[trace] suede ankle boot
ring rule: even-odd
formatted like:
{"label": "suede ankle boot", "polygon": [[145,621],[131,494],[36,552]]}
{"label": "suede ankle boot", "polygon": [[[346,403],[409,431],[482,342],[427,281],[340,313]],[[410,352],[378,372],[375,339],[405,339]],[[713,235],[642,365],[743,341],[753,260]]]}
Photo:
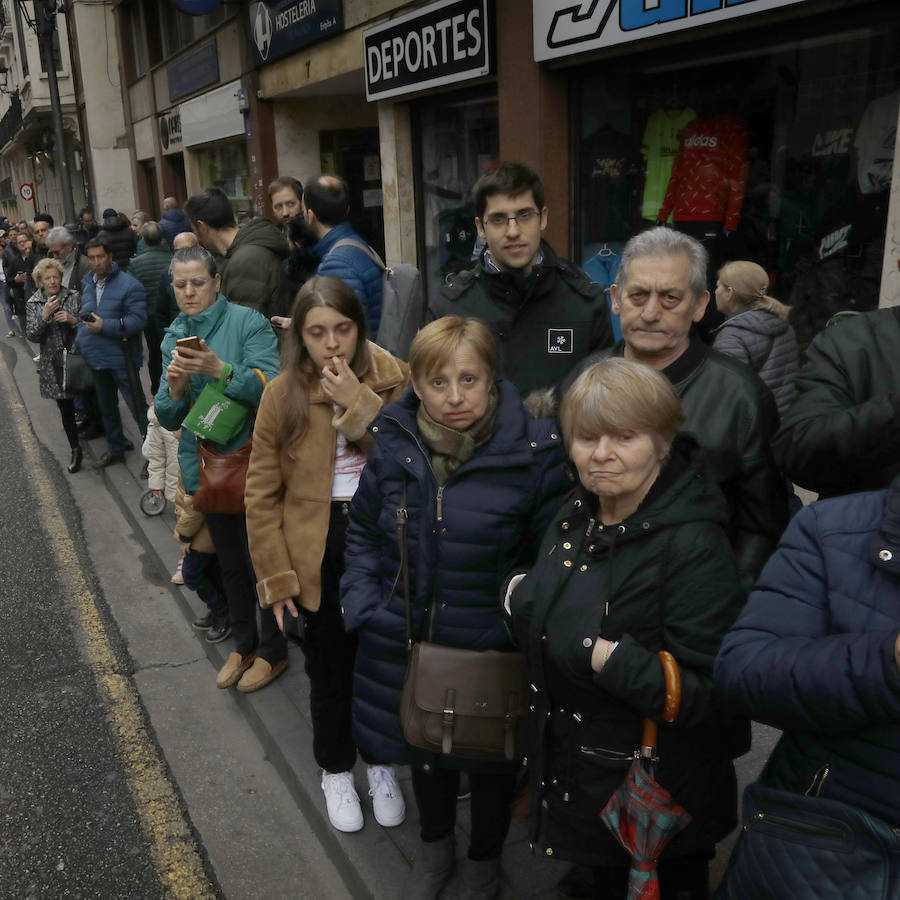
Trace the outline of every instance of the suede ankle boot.
{"label": "suede ankle boot", "polygon": [[403,894],[404,900],[436,900],[453,872],[456,860],[455,838],[453,834],[436,842],[420,842],[413,869],[408,877]]}

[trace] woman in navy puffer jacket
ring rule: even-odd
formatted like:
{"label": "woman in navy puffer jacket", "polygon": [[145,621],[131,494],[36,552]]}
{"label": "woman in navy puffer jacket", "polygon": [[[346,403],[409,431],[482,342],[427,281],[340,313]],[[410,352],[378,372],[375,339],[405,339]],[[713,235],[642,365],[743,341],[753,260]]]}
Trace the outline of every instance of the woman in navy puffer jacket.
{"label": "woman in navy puffer jacket", "polygon": [[764,785],[802,794],[814,783],[820,796],[858,807],[894,826],[900,826],[900,478],[886,491],[859,494],[817,502],[796,514],[732,630],[724,640],[715,667],[715,677],[733,709],[784,731],[760,778]]}
{"label": "woman in navy puffer jacket", "polygon": [[408,898],[436,898],[456,864],[453,838],[460,770],[470,773],[472,828],[469,853],[460,870],[464,896],[492,897],[499,888],[500,856],[510,819],[510,804],[515,784],[516,763],[481,763],[413,750],[404,743],[398,715],[407,660],[403,590],[398,584],[399,560],[396,521],[401,508],[408,512],[408,551],[413,628],[416,638],[473,650],[512,649],[512,640],[501,617],[501,588],[509,573],[531,566],[542,535],[569,485],[558,427],[552,421],[530,419],[513,384],[494,376],[497,349],[488,328],[477,320],[452,316],[434,321],[421,330],[411,345],[409,360],[414,389],[385,408],[370,428],[376,439],[351,508],[341,600],[346,628],[358,630],[353,709],[354,735],[361,750],[380,760],[413,764],[412,780],[421,822],[421,841]]}

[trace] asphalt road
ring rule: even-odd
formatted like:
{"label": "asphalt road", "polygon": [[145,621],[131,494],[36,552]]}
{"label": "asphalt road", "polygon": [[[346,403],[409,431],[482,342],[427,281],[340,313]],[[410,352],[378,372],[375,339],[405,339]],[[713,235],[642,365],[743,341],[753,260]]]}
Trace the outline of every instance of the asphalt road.
{"label": "asphalt road", "polygon": [[7,626],[0,635],[0,898],[233,898],[237,900],[329,900],[354,895],[346,879],[354,877],[320,841],[322,826],[296,803],[235,695],[215,688],[216,661],[189,622],[194,613],[168,578],[178,551],[166,516],[147,520],[138,512],[140,455],[130,453],[128,465],[93,473],[87,463],[106,449],[103,439],[91,442],[83,471],[71,477],[64,470],[68,452],[55,403],[39,397],[32,349],[21,340],[0,341],[0,604]]}
{"label": "asphalt road", "polygon": [[[85,555],[74,509],[58,469],[30,459],[20,443],[9,396],[0,395],[0,615],[4,624],[0,631],[0,876],[1,897],[165,897],[152,842],[145,832],[119,745],[108,700],[85,653],[70,568],[82,569]],[[95,639],[107,640],[107,677],[127,680],[128,663],[98,602]],[[47,527],[47,509],[32,486],[40,480],[59,505],[53,536]],[[63,568],[53,547],[66,545],[72,552],[69,566]],[[89,592],[93,584],[89,572],[82,572]]]}

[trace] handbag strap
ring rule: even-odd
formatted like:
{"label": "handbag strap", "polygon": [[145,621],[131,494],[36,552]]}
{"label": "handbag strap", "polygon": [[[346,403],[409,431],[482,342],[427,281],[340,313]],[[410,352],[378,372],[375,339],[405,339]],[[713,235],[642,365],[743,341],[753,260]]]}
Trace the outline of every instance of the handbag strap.
{"label": "handbag strap", "polygon": [[233,370],[233,368],[231,364],[227,362],[223,362],[223,369],[217,383],[217,387],[220,392],[224,392],[227,381]]}

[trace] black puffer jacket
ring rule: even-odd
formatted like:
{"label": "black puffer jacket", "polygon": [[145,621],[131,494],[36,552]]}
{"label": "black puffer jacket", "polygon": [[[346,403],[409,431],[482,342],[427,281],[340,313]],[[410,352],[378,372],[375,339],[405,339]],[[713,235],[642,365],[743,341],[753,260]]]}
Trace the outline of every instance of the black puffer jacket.
{"label": "black puffer jacket", "polygon": [[[562,442],[554,422],[529,418],[514,387],[498,378],[499,402],[493,436],[439,488],[416,423],[419,401],[412,390],[385,408],[369,427],[376,438],[352,504],[346,551],[347,569],[340,584],[346,629],[358,629],[359,639],[355,668],[353,710],[354,734],[360,749],[379,761],[406,762],[411,759],[401,734],[398,711],[407,660],[403,595],[398,586],[397,510],[407,508],[411,593],[416,634],[446,645],[480,650],[509,648],[512,641],[501,617],[500,588],[510,571],[531,565],[541,535],[571,483],[567,477]],[[439,763],[454,765],[453,759],[442,758]],[[465,763],[467,769],[483,767]]]}
{"label": "black puffer jacket", "polygon": [[731,316],[715,330],[713,349],[743,362],[753,370],[773,393],[781,417],[797,394],[792,378],[799,366],[797,341],[793,329],[786,319],[766,310],[748,309]]}
{"label": "black puffer jacket", "polygon": [[[745,591],[749,593],[764,564],[774,550],[788,520],[787,485],[774,460],[771,445],[778,428],[778,415],[773,396],[759,378],[745,366],[694,339],[685,353],[663,371],[680,397],[685,416],[684,431],[690,432],[707,452],[709,466],[729,505],[730,513],[727,529],[734,550]],[[590,357],[579,369],[584,369],[611,353]],[[612,355],[624,356],[624,342],[618,342]]]}
{"label": "black puffer jacket", "polygon": [[102,219],[102,227],[97,237],[103,240],[111,250],[114,260],[122,271],[126,271],[131,259],[136,253],[138,240],[137,235],[130,226],[122,221],[120,217],[116,216]]}
{"label": "black puffer jacket", "polygon": [[807,350],[807,361],[794,379],[799,394],[784,418],[774,446],[776,455],[793,481],[823,497],[887,487],[900,469],[900,306],[864,313],[841,322],[819,334]]}
{"label": "black puffer jacket", "polygon": [[563,381],[584,357],[614,343],[608,305],[603,289],[572,263],[557,256],[548,244],[541,243],[543,259],[526,278],[520,271],[495,272],[485,267],[483,260],[476,267],[448,276],[448,282],[429,309],[432,319],[447,315],[472,316],[486,323],[497,341],[499,353],[498,372],[512,381],[525,397],[534,389],[553,387]]}
{"label": "black puffer jacket", "polygon": [[[658,779],[694,819],[664,851],[664,859],[711,847],[734,827],[737,807],[736,781],[724,724],[715,698],[712,667],[720,642],[740,610],[744,598],[725,530],[727,508],[719,491],[705,473],[698,448],[690,436],[677,437],[669,461],[637,511],[618,525],[604,527],[598,520],[595,497],[579,488],[564,506],[544,537],[535,566],[512,593],[511,606],[515,635],[526,656],[534,689],[528,760],[532,773],[532,837],[543,853],[589,865],[626,865],[629,859],[599,818],[604,805],[622,782],[641,740],[643,718],[662,719],[666,683],[656,652],[671,651],[681,669],[681,711],[674,725],[660,725]],[[619,642],[599,674],[590,665],[596,636]]]}

